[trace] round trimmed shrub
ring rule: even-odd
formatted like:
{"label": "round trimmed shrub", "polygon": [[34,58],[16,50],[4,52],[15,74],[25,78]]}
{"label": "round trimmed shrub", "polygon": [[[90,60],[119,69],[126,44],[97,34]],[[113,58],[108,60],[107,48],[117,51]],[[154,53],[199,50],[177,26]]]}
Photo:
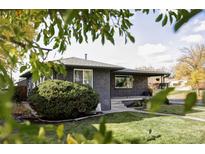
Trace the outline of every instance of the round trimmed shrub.
{"label": "round trimmed shrub", "polygon": [[31,106],[38,114],[44,118],[49,119],[63,119],[74,118],[88,113],[91,111],[95,110],[99,101],[99,97],[97,93],[89,86],[71,82],[59,80],[47,80],[41,84],[36,88],[32,91],[28,99],[30,101],[31,105]]}

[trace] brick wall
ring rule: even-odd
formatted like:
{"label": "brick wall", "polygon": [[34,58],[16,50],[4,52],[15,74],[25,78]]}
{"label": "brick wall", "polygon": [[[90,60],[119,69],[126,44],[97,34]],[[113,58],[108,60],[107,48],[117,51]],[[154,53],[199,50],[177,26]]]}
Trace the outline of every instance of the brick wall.
{"label": "brick wall", "polygon": [[[100,99],[101,107],[102,110],[109,110],[111,109],[110,94],[110,70],[104,69],[98,69],[94,68],[93,71],[93,89],[96,90],[99,95]],[[60,75],[54,75],[54,79],[65,80],[72,82],[73,82],[73,72],[74,68],[67,68],[67,74],[66,76]],[[89,68],[84,68],[87,69],[91,69]],[[78,69],[80,69],[79,67]]]}
{"label": "brick wall", "polygon": [[101,109],[104,110],[110,110],[111,108],[110,91],[110,70],[98,69],[94,69],[93,72],[93,88],[97,91],[100,96]]}

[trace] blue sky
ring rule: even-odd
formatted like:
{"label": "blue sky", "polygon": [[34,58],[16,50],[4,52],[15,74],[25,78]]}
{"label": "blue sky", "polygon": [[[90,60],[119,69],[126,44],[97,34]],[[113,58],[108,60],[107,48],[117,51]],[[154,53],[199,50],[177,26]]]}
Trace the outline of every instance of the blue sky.
{"label": "blue sky", "polygon": [[64,55],[58,55],[54,58],[52,54],[50,57],[51,58],[57,59],[61,57],[70,57],[74,56],[83,58],[85,53],[89,54],[88,55],[88,59],[92,60],[96,60],[109,63],[120,65],[127,67],[132,68],[147,66],[152,66],[158,68],[165,67],[169,68],[173,66],[182,53],[180,50],[184,47],[188,47],[197,43],[203,43],[205,34],[205,15],[201,14],[195,17],[178,32],[176,34],[173,30],[173,27],[168,24],[164,27],[161,26],[161,23],[155,23],[156,14],[151,14],[147,15],[138,13],[132,18],[133,27],[131,28],[131,32],[135,37],[136,41],[133,45],[133,43],[124,44],[124,39],[117,36],[115,38],[116,43],[113,45],[108,42],[103,46],[100,41],[93,42],[80,44],[73,43],[70,47],[69,45],[68,48]]}
{"label": "blue sky", "polygon": [[84,54],[87,53],[88,55],[88,59],[93,60],[114,64],[130,68],[134,68],[146,66],[151,66],[156,68],[160,68],[165,67],[169,69],[175,65],[177,60],[181,55],[182,53],[180,49],[191,46],[197,43],[205,43],[205,18],[204,14],[200,14],[193,18],[190,22],[185,25],[176,33],[173,30],[173,26],[168,24],[164,27],[161,26],[161,23],[156,23],[155,20],[157,14],[151,14],[147,15],[145,14],[137,13],[131,20],[133,25],[130,31],[135,37],[135,43],[124,43],[124,38],[115,35],[115,45],[110,44],[112,43],[107,42],[103,46],[100,40],[93,42],[78,44],[74,42],[67,49],[63,55],[55,53],[49,55],[48,60],[63,58],[71,57],[75,57],[84,58]]}

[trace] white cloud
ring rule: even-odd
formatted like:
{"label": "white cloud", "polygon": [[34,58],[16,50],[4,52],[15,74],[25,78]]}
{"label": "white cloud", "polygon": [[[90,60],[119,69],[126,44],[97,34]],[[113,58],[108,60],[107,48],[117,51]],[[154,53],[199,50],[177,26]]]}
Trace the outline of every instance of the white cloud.
{"label": "white cloud", "polygon": [[166,49],[167,49],[166,46],[163,45],[159,43],[160,44],[151,44],[147,43],[147,44],[142,45],[138,47],[138,51],[139,51],[144,54],[152,56],[150,55],[158,55],[163,54]]}
{"label": "white cloud", "polygon": [[196,32],[205,31],[205,21],[199,21],[194,24],[198,25],[194,28],[194,32]]}
{"label": "white cloud", "polygon": [[188,43],[200,43],[204,41],[204,38],[199,34],[192,34],[194,35],[190,35],[182,37],[180,40]]}
{"label": "white cloud", "polygon": [[169,67],[172,63],[173,65],[173,56],[171,56],[171,54],[169,50],[169,47],[162,44],[161,43],[157,44],[153,44],[147,43],[148,44],[141,45],[139,46],[137,51],[139,59],[137,61],[137,65],[138,67],[142,66],[146,66],[161,67],[165,66]]}

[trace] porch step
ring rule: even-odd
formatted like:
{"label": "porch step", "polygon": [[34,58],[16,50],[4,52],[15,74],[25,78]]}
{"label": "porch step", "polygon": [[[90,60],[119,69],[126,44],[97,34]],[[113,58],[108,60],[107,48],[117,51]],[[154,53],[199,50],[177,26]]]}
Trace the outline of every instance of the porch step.
{"label": "porch step", "polygon": [[115,101],[111,103],[111,107],[113,111],[113,108],[115,110],[117,110],[122,109],[120,110],[125,109],[127,108],[122,102],[118,101],[115,102]]}

